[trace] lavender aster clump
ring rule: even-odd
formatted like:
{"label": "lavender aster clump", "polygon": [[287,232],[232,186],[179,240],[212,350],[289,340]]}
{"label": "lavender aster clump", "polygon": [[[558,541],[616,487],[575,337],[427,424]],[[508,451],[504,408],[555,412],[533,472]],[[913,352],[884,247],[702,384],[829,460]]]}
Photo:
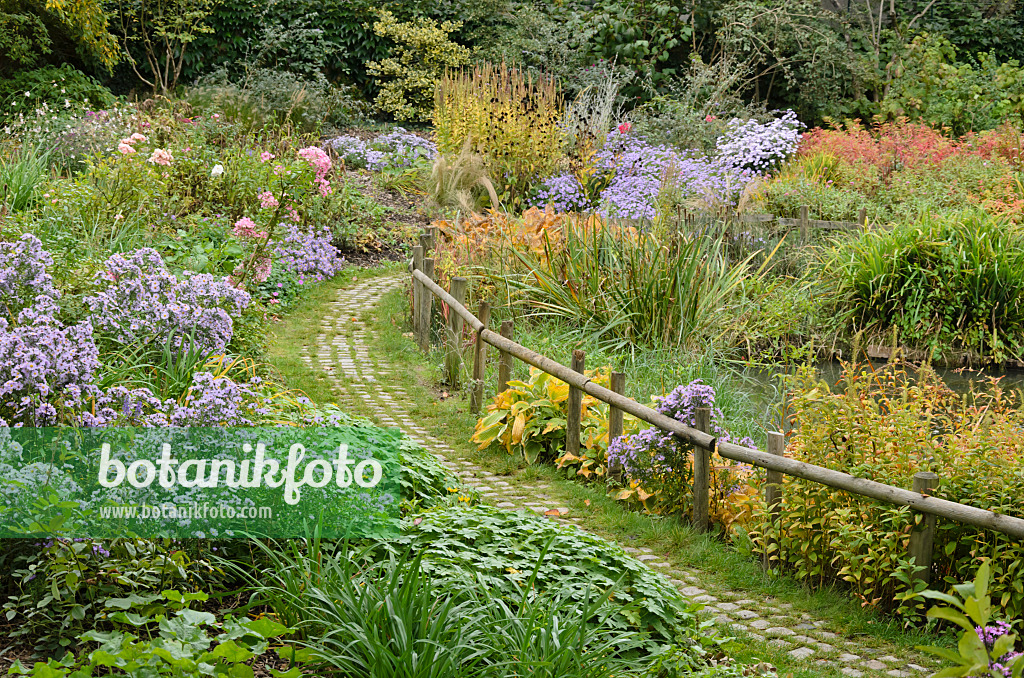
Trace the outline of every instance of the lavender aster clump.
{"label": "lavender aster clump", "polygon": [[0,242],[0,317],[14,318],[18,312],[31,304],[40,295],[57,300],[60,296],[54,287],[52,278],[47,272],[47,268],[53,264],[52,256],[43,249],[41,241],[32,234],[24,234],[17,242]]}
{"label": "lavender aster clump", "polygon": [[535,206],[543,209],[550,204],[556,213],[583,212],[593,209],[591,202],[587,197],[579,180],[573,174],[564,174],[554,176],[544,180],[537,191],[533,202]]}
{"label": "lavender aster clump", "polygon": [[91,383],[99,366],[98,350],[92,338],[93,327],[86,321],[67,327],[58,319],[57,292],[47,271],[52,259],[35,236],[25,235],[16,243],[0,243],[0,424],[42,426],[55,424],[64,409],[78,405],[83,390]]}
{"label": "lavender aster clump", "polygon": [[223,376],[218,377],[208,372],[198,372],[193,377],[193,384],[180,403],[174,400],[161,401],[145,388],[132,389],[116,386],[102,393],[96,392],[90,409],[80,414],[80,425],[90,427],[129,426],[153,427],[218,426],[254,426],[268,411],[262,404],[262,396],[256,389],[261,382],[257,376],[247,385]]}
{"label": "lavender aster clump", "polygon": [[232,317],[240,314],[251,302],[248,294],[209,274],[193,274],[181,282],[169,271],[158,253],[149,247],[127,255],[117,254],[107,259],[105,271],[99,275],[98,282],[108,287],[94,296],[86,297],[85,302],[96,315],[97,328],[106,333],[115,341],[123,344],[154,343],[162,345],[173,335],[180,346],[192,336],[199,346],[210,353],[223,352],[233,333]]}
{"label": "lavender aster clump", "polygon": [[754,173],[763,174],[774,169],[795,152],[800,140],[800,130],[805,127],[797,118],[793,111],[785,111],[782,116],[764,124],[752,119],[745,121],[734,119],[728,122],[724,134],[715,142],[719,157],[735,167],[748,170]]}
{"label": "lavender aster clump", "polygon": [[[620,463],[629,479],[650,491],[660,491],[661,501],[674,508],[688,511],[692,484],[693,451],[691,446],[671,434],[656,428],[650,428],[634,434],[622,436],[612,441],[608,449],[608,463]],[[658,411],[690,427],[696,427],[696,411],[700,408],[709,408],[711,412],[711,433],[724,443],[732,439],[722,424],[724,418],[720,409],[715,406],[715,389],[698,379],[686,385],[680,385],[667,395],[655,399]],[[738,490],[738,483],[723,470],[715,475],[715,499],[723,499]],[[753,440],[744,437],[737,444],[754,447]]]}
{"label": "lavender aster clump", "polygon": [[275,257],[285,269],[297,277],[299,284],[304,284],[307,279],[322,281],[332,277],[344,266],[344,258],[340,257],[338,249],[332,244],[332,234],[328,227],[310,229],[297,224],[284,223],[285,235],[279,242],[275,249]]}
{"label": "lavender aster clump", "polygon": [[380,134],[371,141],[367,142],[350,135],[339,136],[326,142],[350,165],[377,171],[389,168],[409,167],[420,160],[432,161],[437,154],[437,147],[432,141],[411,133],[401,127],[395,127],[391,132]]}

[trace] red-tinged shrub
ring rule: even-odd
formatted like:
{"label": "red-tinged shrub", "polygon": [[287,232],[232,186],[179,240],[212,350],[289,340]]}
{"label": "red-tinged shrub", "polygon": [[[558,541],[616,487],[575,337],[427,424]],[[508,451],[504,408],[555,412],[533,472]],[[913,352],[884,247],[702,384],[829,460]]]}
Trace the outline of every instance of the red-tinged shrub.
{"label": "red-tinged shrub", "polygon": [[967,134],[960,143],[964,146],[969,146],[972,152],[988,159],[1000,158],[1006,161],[1018,171],[1024,168],[1024,134],[1009,123],[1005,123],[998,128],[984,131],[979,134]]}
{"label": "red-tinged shrub", "polygon": [[836,127],[829,129],[816,128],[803,135],[799,152],[800,156],[823,152],[834,156],[844,163],[873,166],[885,175],[898,168],[910,167],[924,163],[939,163],[960,151],[959,145],[928,126],[903,120],[873,126],[870,130],[860,126],[860,121],[855,120],[844,128]]}

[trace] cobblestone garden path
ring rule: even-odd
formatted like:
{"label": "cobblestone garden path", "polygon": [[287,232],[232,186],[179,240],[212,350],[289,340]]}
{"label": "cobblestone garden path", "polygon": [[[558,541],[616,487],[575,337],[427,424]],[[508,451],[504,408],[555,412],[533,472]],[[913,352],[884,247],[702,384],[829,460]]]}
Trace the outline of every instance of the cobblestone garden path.
{"label": "cobblestone garden path", "polygon": [[[459,453],[444,441],[430,435],[409,412],[410,397],[397,382],[387,366],[372,359],[373,334],[363,318],[387,292],[409,285],[408,276],[397,275],[359,281],[340,291],[325,312],[316,345],[308,347],[302,359],[308,365],[325,373],[338,394],[338,406],[356,411],[369,411],[379,425],[399,428],[428,449],[467,484],[476,488],[484,501],[508,510],[528,510],[586,530],[585,521],[547,496],[552,487],[545,481],[509,483],[469,460],[461,459]],[[829,621],[793,611],[791,605],[772,599],[752,599],[748,593],[708,587],[699,570],[677,567],[643,547],[623,549],[669,579],[685,596],[706,606],[704,612],[713,616],[726,632],[742,634],[777,647],[804,665],[835,665],[845,676],[924,676],[931,671],[923,666],[902,660],[877,647],[869,648],[829,631]]]}

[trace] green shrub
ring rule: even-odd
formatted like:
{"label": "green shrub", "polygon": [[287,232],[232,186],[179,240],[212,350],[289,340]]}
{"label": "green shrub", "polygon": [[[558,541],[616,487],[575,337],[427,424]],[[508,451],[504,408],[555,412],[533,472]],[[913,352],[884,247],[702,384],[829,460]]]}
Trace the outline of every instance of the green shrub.
{"label": "green shrub", "polygon": [[77,111],[82,106],[94,111],[102,110],[114,106],[115,100],[110,91],[91,78],[69,65],[49,66],[34,70],[18,72],[11,76],[0,79],[0,123],[14,119],[21,115],[32,117],[36,109],[46,106],[53,114],[59,114],[73,108]]}
{"label": "green shrub", "polygon": [[849,313],[857,325],[877,334],[895,331],[903,344],[927,349],[934,354],[950,350],[967,350],[999,361],[1024,355],[1024,231],[1007,222],[976,211],[923,218],[915,223],[902,223],[889,230],[870,230],[837,247],[829,269],[834,271],[842,311]]}
{"label": "green shrub", "polygon": [[[835,389],[817,377],[812,367],[804,368],[791,381],[790,406],[798,428],[787,449],[794,458],[910,490],[915,472],[934,471],[940,480],[934,496],[1012,516],[1024,517],[1019,498],[1024,490],[1024,438],[1019,433],[1024,424],[1020,396],[1003,392],[996,381],[963,397],[953,392],[930,370],[923,369],[913,376],[898,362],[873,370],[848,364]],[[770,526],[760,505],[761,527],[752,533],[758,551],[765,552],[770,534],[779,546],[768,554],[775,565],[813,586],[843,585],[867,607],[897,614],[908,624],[922,621],[922,582],[911,580],[917,566],[907,557],[910,532],[922,517],[906,507],[896,507],[786,475],[779,523]],[[934,587],[956,584],[972,574],[979,558],[991,558],[993,596],[1012,617],[1024,613],[1024,544],[1007,536],[940,518],[935,536],[931,577]]]}
{"label": "green shrub", "polygon": [[187,97],[199,113],[221,113],[228,119],[240,123],[244,129],[259,129],[271,124],[290,124],[300,132],[326,131],[344,127],[362,118],[365,105],[355,99],[348,88],[331,84],[321,75],[299,75],[287,71],[262,68],[250,71],[243,78],[232,78],[225,69],[219,70],[204,78],[200,84],[188,90]]}
{"label": "green shrub", "polygon": [[367,61],[366,67],[369,74],[382,81],[375,102],[378,110],[393,115],[396,120],[429,121],[433,110],[435,87],[446,69],[460,67],[469,64],[470,50],[451,41],[448,34],[461,28],[461,22],[437,22],[429,18],[419,17],[407,22],[399,22],[390,11],[384,10],[373,24],[374,33],[394,41],[396,46],[391,56],[377,61]]}
{"label": "green shrub", "polygon": [[30,545],[27,540],[5,540],[3,588],[7,591],[7,600],[3,605],[6,620],[15,624],[9,635],[34,642],[37,649],[49,653],[76,646],[78,634],[88,629],[101,628],[120,607],[113,601],[178,586],[191,588],[215,571],[206,560],[190,558],[184,550],[170,548],[170,541],[153,541],[122,539],[104,543],[88,540],[48,540],[37,546]]}
{"label": "green shrub", "polygon": [[921,35],[908,45],[899,72],[881,106],[883,112],[894,118],[904,116],[924,121],[933,126],[947,128],[955,135],[994,128],[1008,120],[1020,126],[1024,121],[1024,70],[1016,60],[1000,63],[993,53],[980,52],[970,61],[958,61],[955,47],[943,36]]}
{"label": "green shrub", "polygon": [[[26,675],[50,678],[92,676],[94,671],[105,675],[152,676],[169,676],[177,678],[199,675],[217,675],[252,676],[254,671],[245,663],[267,652],[271,639],[293,631],[267,618],[238,620],[229,615],[219,622],[213,613],[188,607],[193,601],[205,602],[209,597],[206,593],[189,594],[167,589],[160,594],[132,597],[113,601],[111,619],[117,627],[110,632],[90,631],[83,634],[79,640],[99,645],[95,650],[81,653],[77,659],[68,651],[62,659],[36,663],[29,670],[16,659],[10,670],[10,675]],[[275,671],[273,675],[290,678],[298,678],[301,674],[297,667],[286,673]]]}

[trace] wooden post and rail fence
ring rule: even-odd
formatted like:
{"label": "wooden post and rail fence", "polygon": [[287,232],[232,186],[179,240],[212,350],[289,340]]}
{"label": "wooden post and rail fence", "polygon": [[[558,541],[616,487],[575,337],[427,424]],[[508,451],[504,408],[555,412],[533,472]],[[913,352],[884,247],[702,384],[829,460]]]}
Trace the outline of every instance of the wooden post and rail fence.
{"label": "wooden post and rail fence", "polygon": [[[429,351],[433,297],[440,299],[448,308],[444,339],[446,378],[453,389],[460,383],[463,322],[475,333],[470,404],[472,411],[478,414],[483,405],[483,384],[487,344],[499,350],[497,391],[505,391],[511,378],[513,357],[570,385],[566,438],[567,452],[579,455],[582,393],[586,393],[609,405],[609,441],[622,434],[624,412],[676,436],[694,448],[692,497],[693,501],[692,523],[700,532],[708,530],[711,456],[716,451],[721,457],[766,469],[765,498],[771,520],[777,523],[781,510],[783,475],[801,478],[859,496],[913,509],[924,516],[910,538],[909,554],[919,568],[915,576],[927,582],[932,560],[932,546],[938,517],[1005,534],[1024,541],[1024,519],[1013,517],[931,496],[939,477],[931,472],[916,473],[911,491],[786,457],[783,433],[769,432],[766,452],[718,440],[710,431],[710,409],[697,409],[695,429],[625,396],[625,374],[612,372],[609,388],[601,387],[584,374],[584,352],[574,350],[570,368],[513,341],[513,321],[502,321],[499,333],[489,329],[490,306],[482,301],[478,316],[465,308],[466,278],[453,277],[450,291],[446,291],[433,280],[434,260],[425,256],[434,236],[427,233],[415,249],[411,262],[414,334],[420,347]],[[621,467],[609,465],[608,472],[611,477],[621,477]]]}

